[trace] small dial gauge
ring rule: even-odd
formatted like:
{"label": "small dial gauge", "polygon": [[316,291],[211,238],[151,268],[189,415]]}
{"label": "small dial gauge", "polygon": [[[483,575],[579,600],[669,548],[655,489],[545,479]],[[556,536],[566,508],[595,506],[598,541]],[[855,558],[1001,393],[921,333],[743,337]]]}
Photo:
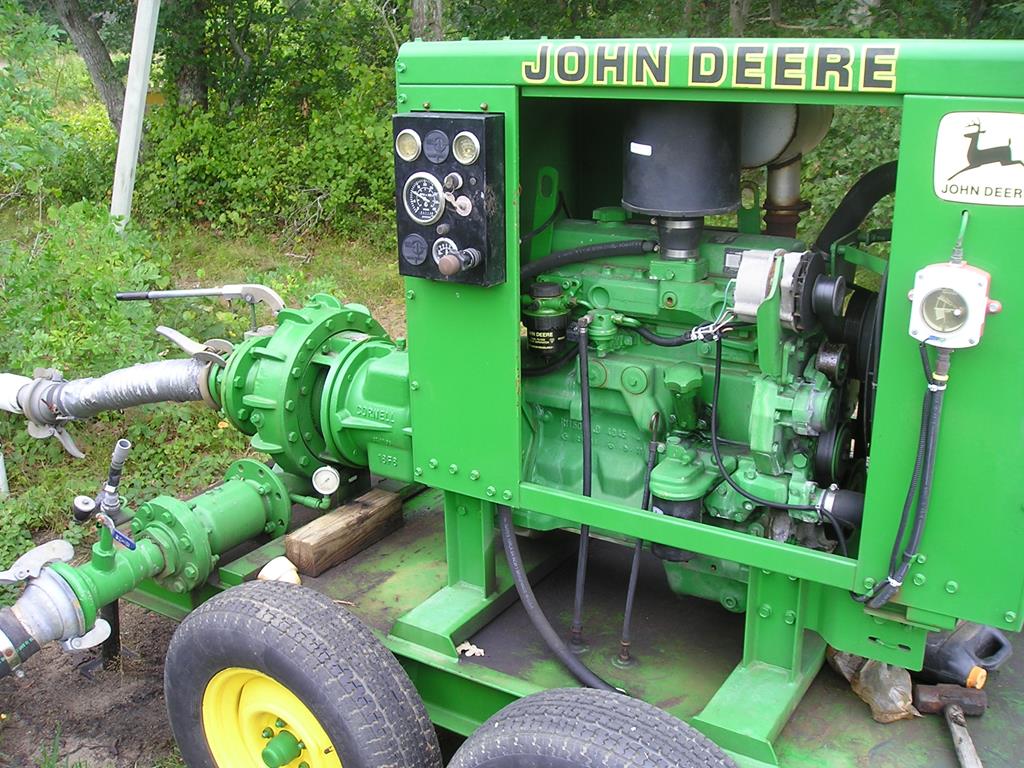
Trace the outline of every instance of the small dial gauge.
{"label": "small dial gauge", "polygon": [[921,310],[925,323],[932,329],[941,333],[951,333],[957,331],[966,323],[968,314],[968,306],[963,296],[951,288],[940,288],[927,295],[922,302]]}
{"label": "small dial gauge", "polygon": [[420,136],[416,131],[407,128],[399,132],[396,138],[395,143],[396,152],[402,160],[409,162],[416,160],[420,156],[422,148],[422,142]]}
{"label": "small dial gauge", "polygon": [[440,262],[441,258],[451,253],[456,253],[460,250],[457,245],[452,239],[445,237],[440,237],[434,243],[432,249],[432,255],[435,263]]}
{"label": "small dial gauge", "polygon": [[411,175],[405,184],[403,196],[405,209],[409,216],[417,223],[423,225],[432,225],[440,219],[445,209],[445,202],[442,184],[434,175],[424,172],[418,172]]}
{"label": "small dial gauge", "polygon": [[455,159],[464,165],[472,165],[478,159],[480,152],[480,143],[477,137],[473,134],[467,131],[463,131],[456,135],[453,141],[452,148]]}

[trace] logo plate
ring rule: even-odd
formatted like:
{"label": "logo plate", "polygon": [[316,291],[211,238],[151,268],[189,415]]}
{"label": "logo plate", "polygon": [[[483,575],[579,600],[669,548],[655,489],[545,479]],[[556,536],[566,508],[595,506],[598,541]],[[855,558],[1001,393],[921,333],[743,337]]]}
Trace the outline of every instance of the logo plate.
{"label": "logo plate", "polygon": [[940,122],[937,137],[934,170],[934,192],[940,199],[956,202],[1006,206],[1024,206],[1024,114],[997,112],[956,112],[945,115]]}

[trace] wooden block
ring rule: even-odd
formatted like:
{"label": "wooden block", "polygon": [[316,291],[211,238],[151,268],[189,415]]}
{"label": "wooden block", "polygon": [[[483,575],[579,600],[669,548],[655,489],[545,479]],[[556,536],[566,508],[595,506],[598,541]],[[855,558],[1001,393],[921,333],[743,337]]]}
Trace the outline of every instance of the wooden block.
{"label": "wooden block", "polygon": [[373,490],[323,515],[285,537],[286,556],[295,564],[301,574],[316,577],[329,568],[351,557],[395,530],[403,524],[401,495],[380,489]]}

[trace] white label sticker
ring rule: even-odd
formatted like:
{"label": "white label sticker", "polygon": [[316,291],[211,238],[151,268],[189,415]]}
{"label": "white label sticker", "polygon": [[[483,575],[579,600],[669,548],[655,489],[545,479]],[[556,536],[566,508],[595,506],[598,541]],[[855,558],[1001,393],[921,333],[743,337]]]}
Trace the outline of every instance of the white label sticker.
{"label": "white label sticker", "polygon": [[631,153],[648,157],[652,156],[653,149],[651,145],[634,142],[630,142],[630,151]]}
{"label": "white label sticker", "polygon": [[937,136],[934,169],[934,191],[939,198],[950,201],[1005,206],[1024,206],[1024,114],[996,112],[956,112],[945,115],[940,122]]}

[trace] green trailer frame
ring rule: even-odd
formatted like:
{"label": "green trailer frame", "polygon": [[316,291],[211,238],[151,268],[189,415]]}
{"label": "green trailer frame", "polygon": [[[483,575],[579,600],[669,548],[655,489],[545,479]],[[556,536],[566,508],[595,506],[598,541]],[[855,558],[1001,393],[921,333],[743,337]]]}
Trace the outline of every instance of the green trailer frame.
{"label": "green trailer frame", "polygon": [[[1024,403],[1006,384],[1024,380],[1017,330],[1024,320],[1024,288],[1017,250],[1024,239],[1024,215],[1019,204],[964,203],[941,199],[933,187],[939,121],[949,113],[1024,113],[1024,43],[900,40],[547,40],[405,44],[396,62],[398,110],[504,114],[507,281],[489,288],[406,278],[412,456],[371,452],[370,470],[395,477],[394,466],[412,470],[409,479],[434,490],[409,505],[411,521],[441,515],[415,547],[404,530],[310,584],[355,603],[411,674],[436,725],[466,735],[511,700],[569,679],[542,670],[524,677],[461,659],[455,647],[481,632],[515,601],[515,589],[495,538],[495,505],[509,505],[524,525],[536,514],[733,561],[747,572],[746,632],[739,663],[698,711],[672,706],[669,690],[687,688],[686,663],[666,660],[655,669],[602,669],[609,680],[681,715],[747,766],[780,765],[775,742],[823,663],[826,645],[909,668],[920,668],[927,632],[951,628],[962,618],[1017,632],[1024,621],[1024,560],[1017,552],[1024,533],[1024,496],[1012,481],[1021,456]],[[803,549],[525,482],[522,476],[522,398],[520,376],[520,262],[519,236],[546,217],[529,152],[543,145],[547,109],[592,100],[632,99],[823,104],[898,108],[902,114],[899,166],[875,424],[884,437],[872,447],[861,548],[856,559]],[[907,333],[911,307],[905,296],[919,268],[947,258],[964,210],[971,212],[967,260],[993,274],[993,294],[1004,306],[978,347],[958,353],[944,417],[932,507],[922,549],[899,596],[882,611],[868,611],[848,593],[865,593],[885,571],[913,459],[917,425],[913,419],[922,386],[916,343]],[[284,546],[277,540],[219,567],[211,583],[183,598],[147,583],[128,599],[178,619],[217,590],[248,579]],[[568,554],[556,539],[524,551],[535,581],[555,568]],[[381,576],[373,590],[360,590],[357,581],[371,573]],[[880,159],[892,159],[894,148],[880,148]]]}

